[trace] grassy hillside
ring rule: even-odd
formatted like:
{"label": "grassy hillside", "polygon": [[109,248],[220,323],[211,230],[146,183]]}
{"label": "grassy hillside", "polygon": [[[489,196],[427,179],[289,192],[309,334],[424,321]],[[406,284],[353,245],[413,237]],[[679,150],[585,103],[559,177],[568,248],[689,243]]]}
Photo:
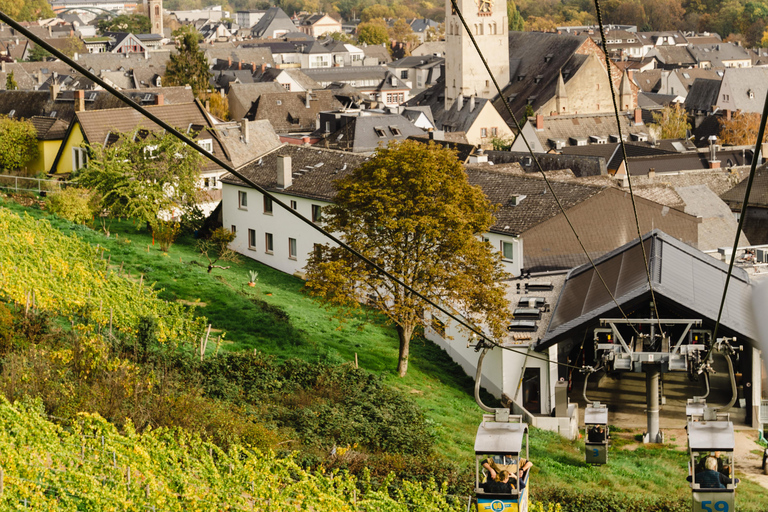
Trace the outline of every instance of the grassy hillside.
{"label": "grassy hillside", "polygon": [[[403,392],[417,403],[426,415],[425,428],[437,436],[433,452],[411,456],[411,467],[425,468],[416,478],[430,473],[437,479],[458,478],[451,493],[464,494],[469,493],[472,468],[472,445],[480,414],[471,395],[472,382],[440,349],[422,340],[414,343],[407,377],[399,380],[394,373],[397,355],[397,336],[380,316],[371,312],[357,317],[340,326],[334,315],[303,293],[301,281],[249,260],[233,263],[229,270],[215,270],[209,275],[191,239],[180,240],[166,255],[151,246],[151,237],[128,222],[113,224],[110,239],[98,232],[48,217],[44,211],[4,202],[9,209],[27,212],[37,218],[49,218],[54,228],[106,249],[113,270],[122,266],[133,282],[156,283],[158,297],[184,304],[196,304],[195,313],[204,316],[214,327],[212,339],[224,335],[220,345],[209,343],[206,361],[215,361],[214,354],[252,352],[256,349],[281,361],[297,358],[325,365],[358,362],[361,368],[381,376],[383,383]],[[639,447],[635,450],[617,449],[612,452],[610,465],[603,467],[591,467],[583,464],[583,443],[564,440],[551,433],[534,430],[531,436],[531,457],[533,461],[531,492],[535,499],[561,502],[565,510],[581,511],[634,510],[689,511],[690,492],[684,480],[686,459],[679,452],[662,447]],[[739,510],[768,510],[768,491],[757,486],[743,483],[738,493]],[[256,288],[247,287],[248,269],[260,272]],[[378,463],[380,469],[389,463],[395,469],[403,467],[388,459]]]}

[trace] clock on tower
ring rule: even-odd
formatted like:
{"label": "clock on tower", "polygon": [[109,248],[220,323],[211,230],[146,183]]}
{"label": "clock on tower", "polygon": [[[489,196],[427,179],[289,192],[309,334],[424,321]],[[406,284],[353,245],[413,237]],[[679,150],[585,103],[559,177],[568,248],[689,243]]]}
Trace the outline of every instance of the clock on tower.
{"label": "clock on tower", "polygon": [[477,0],[478,10],[478,14],[483,15],[488,15],[492,14],[493,0]]}

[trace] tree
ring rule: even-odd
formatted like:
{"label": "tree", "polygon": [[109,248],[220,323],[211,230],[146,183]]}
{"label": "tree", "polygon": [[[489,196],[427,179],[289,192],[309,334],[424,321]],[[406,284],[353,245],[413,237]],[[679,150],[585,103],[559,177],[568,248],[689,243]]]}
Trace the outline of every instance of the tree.
{"label": "tree", "polygon": [[113,217],[128,217],[147,222],[153,229],[163,233],[174,232],[172,223],[164,219],[174,216],[184,216],[193,210],[199,199],[198,183],[200,179],[201,156],[170,133],[159,137],[144,130],[138,130],[131,133],[122,135],[117,142],[106,147],[95,145],[89,148],[91,153],[87,166],[74,177],[74,181],[97,192],[102,199],[101,207]]}
{"label": "tree", "polygon": [[151,30],[151,23],[149,17],[141,14],[122,14],[112,18],[102,20],[98,22],[98,28],[100,32],[129,32],[135,34],[148,34]]}
{"label": "tree", "polygon": [[37,158],[39,153],[38,149],[37,132],[34,126],[31,122],[24,120],[15,120],[6,116],[0,116],[0,168],[12,171],[17,171],[29,162]]}
{"label": "tree", "polygon": [[185,26],[174,34],[177,38],[177,44],[178,52],[170,56],[162,82],[164,86],[191,85],[194,95],[199,97],[210,88],[210,80],[212,76],[206,56],[199,48],[199,34],[193,29],[189,29]]}
{"label": "tree", "polygon": [[655,125],[660,132],[659,139],[666,139],[685,138],[687,134],[687,130],[691,130],[691,126],[688,122],[687,113],[684,107],[678,103],[664,107],[659,113],[655,112],[652,115]]}
{"label": "tree", "polygon": [[220,259],[233,261],[238,258],[238,253],[229,248],[229,244],[235,240],[237,234],[223,227],[219,227],[211,233],[210,237],[198,241],[197,246],[200,251],[208,261],[207,273],[211,273],[214,268],[225,270],[231,268],[228,266],[224,267],[216,264]]}
{"label": "tree", "polygon": [[509,31],[523,31],[525,23],[523,18],[519,12],[513,0],[507,0],[508,23]]}
{"label": "tree", "polygon": [[363,23],[367,23],[379,19],[387,19],[393,17],[393,11],[388,6],[380,4],[374,4],[361,11],[360,18]]}
{"label": "tree", "polygon": [[[480,237],[493,223],[493,208],[479,187],[471,186],[455,152],[434,144],[406,141],[380,148],[373,158],[336,182],[337,195],[324,214],[324,226],[332,232],[340,233],[345,242],[430,300],[460,309],[465,317],[483,322],[496,337],[502,334],[508,310],[503,288],[496,284],[506,276],[500,265],[500,256]],[[410,339],[416,328],[429,322],[423,312],[433,313],[432,308],[412,293],[341,248],[324,245],[312,254],[307,265],[307,288],[329,305],[356,308],[362,298],[368,299],[368,304],[384,313],[395,326],[399,337],[398,375],[405,376],[408,365]]]}
{"label": "tree", "polygon": [[53,57],[47,50],[37,45],[31,45],[28,58],[29,62],[36,62],[45,61]]}
{"label": "tree", "polygon": [[55,13],[53,12],[49,3],[47,0],[0,0],[0,10],[17,21],[35,21],[42,18],[51,18],[55,17]]}
{"label": "tree", "polygon": [[[722,143],[726,145],[754,145],[757,140],[757,136],[759,131],[760,114],[756,113],[745,113],[738,111],[729,119],[720,119],[720,138]],[[765,143],[768,138],[768,133],[763,139]]]}
{"label": "tree", "polygon": [[426,32],[425,40],[428,42],[437,41],[445,41],[445,24],[444,22],[435,27],[429,27]]}
{"label": "tree", "polygon": [[356,41],[351,36],[345,33],[341,32],[333,32],[325,35],[336,41],[347,44],[352,44]]}
{"label": "tree", "polygon": [[380,21],[371,21],[373,22],[361,23],[358,26],[357,32],[358,42],[373,45],[387,44],[389,41],[389,34],[386,25]]}
{"label": "tree", "polygon": [[18,90],[18,85],[16,81],[15,80],[14,71],[12,71],[7,75],[6,80],[6,90]]}

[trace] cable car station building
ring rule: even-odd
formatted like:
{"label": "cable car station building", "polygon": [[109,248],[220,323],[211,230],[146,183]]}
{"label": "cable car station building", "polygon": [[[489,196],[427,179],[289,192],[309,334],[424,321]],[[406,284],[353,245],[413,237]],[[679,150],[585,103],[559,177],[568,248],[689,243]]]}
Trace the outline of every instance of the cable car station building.
{"label": "cable car station building", "polygon": [[[516,307],[510,335],[484,358],[481,385],[533,425],[572,438],[578,435],[579,415],[578,401],[584,402],[581,372],[564,365],[603,367],[589,378],[588,396],[608,405],[608,410],[646,415],[646,379],[656,374],[662,421],[684,424],[686,399],[706,395],[710,386],[708,402],[717,405],[729,403],[735,390],[739,399],[731,413],[733,421],[758,428],[761,397],[762,366],[751,317],[751,286],[748,271],[734,265],[716,338],[736,338],[730,343],[743,348],[731,359],[736,377],[736,390],[732,388],[725,356],[713,351],[710,364],[717,372],[710,380],[697,373],[716,323],[729,264],[693,248],[656,229],[642,237],[643,247],[637,239],[594,260],[595,268],[588,264],[570,270],[567,274],[539,276],[511,281],[509,295]],[[450,324],[438,324],[445,336],[433,329],[427,329],[427,337],[445,349],[471,375],[475,375],[478,354],[467,343],[467,336]],[[525,315],[539,318],[531,323],[541,329],[525,334]],[[650,287],[645,261],[652,281]]]}

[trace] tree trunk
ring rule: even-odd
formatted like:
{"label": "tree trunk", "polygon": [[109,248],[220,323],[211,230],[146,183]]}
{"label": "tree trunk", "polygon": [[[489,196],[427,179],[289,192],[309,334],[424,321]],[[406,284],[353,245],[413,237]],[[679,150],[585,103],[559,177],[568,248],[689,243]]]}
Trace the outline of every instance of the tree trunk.
{"label": "tree trunk", "polygon": [[410,326],[405,327],[397,326],[397,331],[400,343],[399,346],[399,355],[397,371],[399,376],[403,377],[406,375],[408,367],[409,351],[410,340],[414,329]]}

